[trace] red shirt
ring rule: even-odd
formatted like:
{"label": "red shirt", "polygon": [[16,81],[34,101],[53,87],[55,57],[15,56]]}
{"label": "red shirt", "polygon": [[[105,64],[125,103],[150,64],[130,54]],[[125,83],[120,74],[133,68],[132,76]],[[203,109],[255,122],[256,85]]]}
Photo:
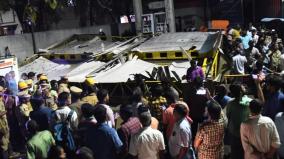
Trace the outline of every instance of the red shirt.
{"label": "red shirt", "polygon": [[175,122],[173,113],[175,106],[175,104],[171,104],[163,113],[163,124],[166,125],[167,125],[166,133],[166,137],[169,138],[171,135]]}

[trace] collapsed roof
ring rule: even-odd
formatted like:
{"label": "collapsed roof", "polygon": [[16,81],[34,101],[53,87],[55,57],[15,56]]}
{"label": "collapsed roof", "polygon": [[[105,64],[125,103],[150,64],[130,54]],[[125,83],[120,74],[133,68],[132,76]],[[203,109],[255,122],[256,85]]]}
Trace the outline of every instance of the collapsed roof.
{"label": "collapsed roof", "polygon": [[180,50],[181,46],[184,50],[189,50],[193,47],[195,47],[195,50],[199,51],[199,53],[206,53],[217,47],[220,36],[220,32],[181,32],[177,33],[173,33],[163,34],[159,36],[154,37],[137,47],[132,50],[132,51],[143,52],[151,52],[176,51]]}

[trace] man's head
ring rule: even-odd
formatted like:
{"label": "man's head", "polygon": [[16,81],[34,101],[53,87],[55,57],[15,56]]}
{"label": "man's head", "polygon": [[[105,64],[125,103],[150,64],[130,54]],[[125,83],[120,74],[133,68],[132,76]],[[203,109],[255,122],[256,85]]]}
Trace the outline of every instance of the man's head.
{"label": "man's head", "polygon": [[109,102],[109,95],[107,90],[105,89],[100,89],[97,94],[97,97],[99,101],[99,103],[104,103],[105,104]]}
{"label": "man's head", "polygon": [[211,120],[219,120],[221,115],[221,111],[222,109],[221,107],[217,102],[213,101],[209,101],[207,104],[207,108],[208,114]]}
{"label": "man's head", "polygon": [[71,95],[72,99],[71,97],[72,101],[73,102],[77,102],[80,98],[81,100],[81,95],[83,91],[83,90],[77,87],[73,86],[71,87],[70,88]]}
{"label": "man's head", "polygon": [[254,46],[254,42],[255,41],[251,40],[249,42],[249,47],[251,50]]}
{"label": "man's head", "polygon": [[93,116],[95,107],[88,103],[83,103],[85,104],[82,104],[81,108],[82,114],[84,117],[85,118],[89,118]]}
{"label": "man's head", "polygon": [[217,96],[222,97],[223,97],[228,94],[226,93],[228,92],[226,86],[222,84],[216,87],[216,92]]}
{"label": "man's head", "polygon": [[271,93],[275,93],[279,91],[281,87],[282,83],[281,77],[275,75],[271,75],[267,77],[266,80],[266,86],[267,90]]}
{"label": "man's head", "polygon": [[176,89],[175,89],[171,87],[171,88],[166,91],[165,94],[165,95],[167,102],[169,105],[175,103],[179,100],[179,94]]}
{"label": "man's head", "polygon": [[274,51],[279,49],[279,47],[278,43],[274,43],[272,46],[272,48]]}
{"label": "man's head", "polygon": [[77,150],[76,154],[76,158],[79,159],[94,159],[92,150],[87,147],[82,147],[78,150]]}
{"label": "man's head", "polygon": [[58,89],[58,82],[56,80],[52,80],[50,81],[51,89],[57,91]]}
{"label": "man's head", "polygon": [[39,130],[39,127],[36,121],[32,120],[30,120],[29,122],[28,120],[27,126],[28,132],[32,135],[36,134]]}
{"label": "man's head", "polygon": [[29,72],[28,75],[28,79],[34,80],[35,76],[35,73],[33,72]]}
{"label": "man's head", "polygon": [[178,121],[184,118],[188,115],[188,108],[185,104],[181,103],[177,103],[174,109],[174,117],[176,120],[177,121]]}
{"label": "man's head", "polygon": [[197,66],[197,61],[196,60],[192,60],[190,61],[191,67],[192,68],[196,68]]}
{"label": "man's head", "polygon": [[141,102],[143,97],[143,93],[140,87],[135,87],[132,93],[131,100],[131,101],[136,103]]}
{"label": "man's head", "polygon": [[42,104],[43,106],[44,100],[42,96],[42,92],[39,90],[37,90],[34,94],[30,100],[30,102],[34,110],[35,108],[35,110],[38,109]]}
{"label": "man's head", "polygon": [[263,69],[263,62],[259,60],[258,60],[255,65],[257,71],[262,71]]}
{"label": "man's head", "polygon": [[249,105],[250,111],[252,115],[259,115],[261,113],[263,106],[263,104],[260,100],[256,99],[254,100],[252,100]]}
{"label": "man's head", "polygon": [[151,113],[149,112],[144,112],[140,114],[139,115],[139,120],[143,127],[147,127],[151,125]]}
{"label": "man's head", "polygon": [[162,85],[155,85],[153,89],[151,91],[153,96],[156,97],[162,96],[163,92],[163,88]]}
{"label": "man's head", "polygon": [[242,86],[240,84],[236,85],[238,84],[233,84],[231,85],[230,86],[230,91],[232,96],[237,99],[241,99],[241,97],[242,97],[244,92]]}
{"label": "man's head", "polygon": [[100,105],[96,106],[96,107],[94,111],[94,115],[98,123],[102,123],[106,122],[107,118],[107,114],[106,109],[103,105]]}
{"label": "man's head", "polygon": [[133,112],[133,107],[130,105],[122,105],[120,108],[120,109],[119,113],[121,117],[123,120],[123,121],[127,121],[131,116],[132,118]]}
{"label": "man's head", "polygon": [[70,94],[66,92],[63,92],[59,94],[58,99],[58,106],[61,107],[67,106],[71,104],[71,95]]}

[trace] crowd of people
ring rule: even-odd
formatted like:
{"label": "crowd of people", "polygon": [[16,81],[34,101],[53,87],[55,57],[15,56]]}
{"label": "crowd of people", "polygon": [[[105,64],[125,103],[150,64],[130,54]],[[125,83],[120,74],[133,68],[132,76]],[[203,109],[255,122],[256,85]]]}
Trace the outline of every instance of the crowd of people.
{"label": "crowd of people", "polygon": [[224,53],[232,63],[232,74],[251,74],[251,83],[245,85],[242,79],[234,79],[230,85],[217,84],[214,90],[209,91],[205,86],[206,79],[202,69],[196,61],[192,60],[191,65],[186,74],[188,90],[182,94],[170,84],[154,84],[146,94],[140,84],[133,88],[130,96],[117,101],[120,105],[115,107],[110,105],[112,100],[107,89],[98,88],[93,77],[87,77],[84,83],[80,85],[74,85],[68,81],[68,77],[62,77],[59,81],[51,80],[44,74],[31,72],[22,74],[19,82],[15,82],[15,73],[11,72],[0,78],[0,159],[5,159],[18,155],[16,151],[24,153],[28,159],[164,159],[221,159],[225,158],[238,159],[265,159],[284,158],[284,107],[283,80],[280,72],[284,70],[282,41],[274,31],[269,32],[259,31],[250,24],[248,31],[237,26],[228,30],[224,44]]}

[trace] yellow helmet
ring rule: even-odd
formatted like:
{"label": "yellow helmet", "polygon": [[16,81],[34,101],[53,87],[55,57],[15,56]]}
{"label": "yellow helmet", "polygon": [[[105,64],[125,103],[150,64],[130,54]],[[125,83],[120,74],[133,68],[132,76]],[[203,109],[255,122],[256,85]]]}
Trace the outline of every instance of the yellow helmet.
{"label": "yellow helmet", "polygon": [[93,77],[86,77],[85,83],[89,86],[93,86],[96,82]]}
{"label": "yellow helmet", "polygon": [[45,75],[41,75],[39,79],[40,81],[44,80],[48,80],[47,76]]}
{"label": "yellow helmet", "polygon": [[18,86],[20,90],[27,89],[28,87],[27,83],[23,81],[20,81],[18,84]]}

